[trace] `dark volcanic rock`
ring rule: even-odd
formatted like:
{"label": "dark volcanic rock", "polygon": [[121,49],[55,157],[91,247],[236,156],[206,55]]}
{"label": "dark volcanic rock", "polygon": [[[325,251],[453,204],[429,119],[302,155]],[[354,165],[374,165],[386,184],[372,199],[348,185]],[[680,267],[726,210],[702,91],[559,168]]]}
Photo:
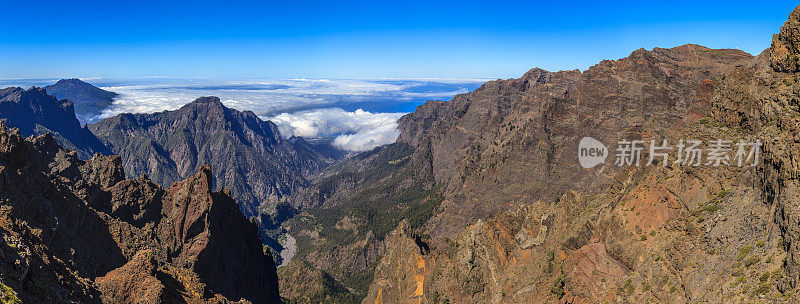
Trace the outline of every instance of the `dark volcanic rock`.
{"label": "dark volcanic rock", "polygon": [[44,89],[35,87],[26,91],[20,88],[8,88],[0,90],[0,118],[10,127],[19,128],[23,136],[38,135],[52,132],[57,141],[66,148],[77,151],[80,158],[85,159],[89,158],[95,153],[110,154],[109,150],[87,129],[77,120],[72,102],[68,100],[59,100],[52,96],[48,95]]}
{"label": "dark volcanic rock", "polygon": [[81,80],[73,78],[74,79],[62,79],[53,85],[49,85],[44,87],[48,94],[52,95],[59,99],[67,99],[73,102],[76,116],[82,123],[92,123],[98,120],[98,116],[106,109],[110,107],[114,99],[119,94],[103,90]]}
{"label": "dark volcanic rock", "polygon": [[247,217],[258,215],[258,205],[276,201],[282,197],[307,184],[304,176],[327,166],[338,157],[299,138],[285,139],[281,137],[275,124],[258,118],[254,113],[247,111],[242,112],[225,107],[217,97],[202,97],[177,110],[151,114],[123,114],[106,119],[90,126],[91,130],[114,152],[121,156],[125,170],[129,176],[134,177],[146,174],[157,183],[166,187],[179,180],[190,176],[203,164],[211,164],[215,181],[218,185],[229,189]]}

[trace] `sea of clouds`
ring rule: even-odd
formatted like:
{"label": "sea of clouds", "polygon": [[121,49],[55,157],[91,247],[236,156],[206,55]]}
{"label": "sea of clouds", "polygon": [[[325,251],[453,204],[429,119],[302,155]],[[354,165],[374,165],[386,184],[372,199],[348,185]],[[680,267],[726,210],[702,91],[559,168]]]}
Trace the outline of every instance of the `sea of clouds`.
{"label": "sea of clouds", "polygon": [[[263,119],[272,121],[277,124],[282,136],[323,137],[333,138],[333,144],[352,152],[363,151],[394,142],[398,136],[397,119],[427,100],[449,100],[455,95],[473,90],[487,80],[481,79],[307,79],[278,79],[274,80],[250,79],[221,80],[217,79],[175,79],[155,77],[130,79],[84,79],[97,86],[120,94],[111,107],[96,119],[106,118],[122,113],[151,113],[169,110],[175,110],[201,96],[218,96],[226,106],[239,110],[252,111]],[[57,79],[15,80],[0,80],[0,85],[41,86],[54,83]]]}
{"label": "sea of clouds", "polygon": [[265,118],[277,124],[282,135],[287,136],[314,137],[335,137],[333,144],[347,151],[364,151],[383,145],[393,143],[399,135],[397,128],[397,120],[405,113],[373,113],[359,109],[351,112],[338,108],[326,108],[292,113],[283,113],[276,116]]}

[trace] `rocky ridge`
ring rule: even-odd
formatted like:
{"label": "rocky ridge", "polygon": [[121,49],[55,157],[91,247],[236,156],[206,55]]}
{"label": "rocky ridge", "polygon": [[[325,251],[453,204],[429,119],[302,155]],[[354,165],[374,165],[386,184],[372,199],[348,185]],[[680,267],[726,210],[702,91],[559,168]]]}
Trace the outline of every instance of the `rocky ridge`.
{"label": "rocky ridge", "polygon": [[[385,238],[404,218],[408,218],[411,229],[433,248],[443,248],[472,224],[530,205],[545,205],[568,199],[564,195],[574,192],[586,197],[597,195],[614,185],[615,176],[630,171],[613,165],[610,157],[602,169],[588,172],[577,163],[577,143],[581,137],[590,136],[609,144],[623,138],[632,140],[677,139],[696,127],[709,113],[714,90],[720,78],[735,66],[746,64],[753,56],[737,50],[715,50],[696,45],[686,45],[668,49],[636,50],[627,58],[603,61],[587,70],[550,72],[535,68],[518,79],[490,81],[473,92],[458,95],[448,102],[430,101],[400,120],[401,136],[396,143],[345,161],[324,171],[310,188],[292,197],[302,212],[285,226],[298,241],[298,258],[338,279],[354,292],[374,301],[373,288],[368,294],[363,284],[351,278],[359,276],[376,284],[394,278],[382,276],[392,271],[370,271],[388,262],[383,259],[395,250],[394,240]],[[594,230],[601,215],[595,214],[579,224],[559,230],[563,241],[577,242],[566,254],[581,248]],[[471,289],[470,296],[452,296],[449,301],[483,302],[497,296]],[[530,233],[519,236],[529,243],[537,243],[539,225],[532,225]],[[473,273],[471,281],[481,287],[490,273]],[[424,271],[446,271],[447,263],[436,261]],[[386,303],[401,300],[387,296],[388,289],[377,289]],[[538,254],[528,258],[534,260],[547,258],[546,251],[536,250]],[[448,280],[463,282],[466,277],[450,276]],[[436,291],[451,293],[455,290],[448,286]],[[391,201],[393,207],[375,207]],[[657,215],[664,219],[673,219],[673,215]],[[438,282],[426,282],[424,286],[437,286]],[[406,272],[404,278],[420,275]],[[605,209],[615,207],[607,201]],[[568,216],[561,220],[573,222]]]}

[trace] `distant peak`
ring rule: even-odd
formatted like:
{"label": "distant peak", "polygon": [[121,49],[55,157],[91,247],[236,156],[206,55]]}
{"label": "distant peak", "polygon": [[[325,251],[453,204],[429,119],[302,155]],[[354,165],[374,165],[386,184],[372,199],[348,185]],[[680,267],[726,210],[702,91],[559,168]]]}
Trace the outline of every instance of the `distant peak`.
{"label": "distant peak", "polygon": [[89,84],[77,78],[72,78],[70,79],[61,79],[55,83],[58,85],[59,84],[76,84],[85,85]]}
{"label": "distant peak", "polygon": [[206,103],[217,103],[221,104],[221,102],[219,98],[215,96],[209,96],[205,97],[200,97],[193,101],[193,103],[201,103],[199,104]]}

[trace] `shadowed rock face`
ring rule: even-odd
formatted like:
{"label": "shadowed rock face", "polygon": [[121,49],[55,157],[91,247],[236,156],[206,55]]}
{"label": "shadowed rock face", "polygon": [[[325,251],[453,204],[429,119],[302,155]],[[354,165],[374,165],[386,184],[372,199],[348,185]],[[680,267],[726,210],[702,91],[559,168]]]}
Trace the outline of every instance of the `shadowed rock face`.
{"label": "shadowed rock face", "polygon": [[110,107],[114,99],[119,94],[103,90],[81,80],[72,78],[74,79],[62,79],[55,83],[44,87],[48,94],[52,95],[59,99],[67,99],[73,102],[76,116],[82,123],[92,123],[98,120],[98,116],[106,109]]}
{"label": "shadowed rock face", "polygon": [[307,184],[304,175],[320,170],[342,156],[335,153],[330,153],[299,138],[283,139],[274,123],[260,120],[254,113],[248,111],[242,112],[225,107],[217,97],[202,97],[177,110],[151,114],[123,114],[106,119],[90,126],[91,130],[115,153],[121,156],[125,170],[129,176],[133,177],[145,174],[159,184],[166,187],[179,180],[190,176],[203,164],[211,164],[215,183],[229,189],[247,217],[258,215],[258,205],[271,203]]}
{"label": "shadowed rock face", "polygon": [[256,303],[277,303],[279,299],[275,267],[269,253],[263,253],[256,225],[246,219],[227,192],[212,192],[211,167],[204,166],[193,176],[164,190],[145,178],[125,180],[120,157],[98,155],[87,161],[78,160],[76,153],[62,149],[49,134],[26,140],[15,130],[9,131],[2,126],[0,132],[0,231],[5,252],[0,258],[0,282],[10,288],[25,303],[61,303],[68,302],[91,303],[142,303],[220,302],[243,299]]}
{"label": "shadowed rock face", "polygon": [[48,95],[45,89],[34,87],[26,91],[20,88],[8,88],[0,90],[0,119],[4,120],[7,126],[19,128],[23,136],[38,135],[52,133],[58,142],[66,148],[77,151],[80,158],[85,159],[89,158],[95,153],[110,154],[109,150],[87,129],[82,127],[80,123],[76,118],[73,103],[67,99],[59,100],[52,96]]}

